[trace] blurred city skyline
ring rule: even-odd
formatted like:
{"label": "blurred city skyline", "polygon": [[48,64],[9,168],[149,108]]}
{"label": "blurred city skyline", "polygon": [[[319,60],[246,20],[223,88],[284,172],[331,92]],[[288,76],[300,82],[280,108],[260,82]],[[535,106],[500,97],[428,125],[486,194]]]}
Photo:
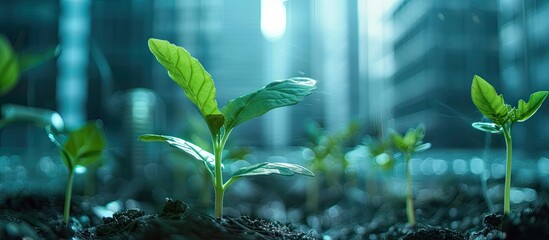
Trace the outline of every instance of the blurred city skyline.
{"label": "blurred city skyline", "polygon": [[[88,119],[102,119],[116,146],[136,150],[135,136],[149,131],[179,135],[189,131],[184,119],[197,113],[180,88],[171,80],[149,52],[146,42],[151,37],[166,39],[189,50],[204,66],[214,79],[217,90],[217,101],[222,106],[229,100],[258,89],[272,80],[301,76],[318,79],[318,90],[307,100],[290,108],[275,110],[264,118],[249,122],[234,133],[240,144],[261,147],[285,147],[305,144],[307,122],[316,121],[329,131],[341,131],[350,121],[358,120],[363,128],[362,134],[377,134],[391,128],[401,131],[425,122],[427,139],[437,148],[485,148],[485,134],[471,128],[471,122],[483,120],[470,99],[470,84],[474,74],[484,77],[515,106],[519,98],[526,99],[532,91],[549,89],[549,83],[544,65],[549,64],[549,23],[542,18],[549,10],[549,1],[405,0],[382,1],[370,0],[288,0],[190,1],[160,0],[102,0],[56,1],[22,0],[0,2],[0,31],[20,50],[44,49],[59,44],[64,50],[56,61],[50,61],[24,75],[11,93],[0,97],[0,103],[12,103],[56,110],[71,125],[77,125]],[[541,123],[549,116],[547,106],[542,106],[539,113],[526,123],[517,125],[514,136],[517,147],[535,150],[545,150],[549,139],[549,128]],[[32,137],[33,130],[20,126],[0,132],[2,146],[26,146]],[[504,145],[497,137],[493,137],[496,148]]]}

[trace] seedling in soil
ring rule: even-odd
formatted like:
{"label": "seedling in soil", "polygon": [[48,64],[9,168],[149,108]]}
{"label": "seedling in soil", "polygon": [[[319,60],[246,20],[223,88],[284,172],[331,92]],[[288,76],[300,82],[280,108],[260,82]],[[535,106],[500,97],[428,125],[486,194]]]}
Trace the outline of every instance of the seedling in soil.
{"label": "seedling in soil", "polygon": [[431,147],[431,143],[423,143],[424,133],[424,127],[421,123],[417,128],[413,129],[414,128],[409,129],[404,136],[397,132],[393,132],[390,139],[392,144],[397,150],[401,152],[404,158],[406,167],[407,182],[406,195],[406,209],[409,226],[415,226],[416,222],[413,203],[413,195],[411,185],[411,176],[409,162],[411,158],[412,154],[419,152],[425,151]]}
{"label": "seedling in soil", "polygon": [[100,121],[96,121],[87,124],[83,127],[69,133],[64,144],[61,143],[59,139],[59,134],[50,126],[46,126],[46,130],[49,138],[56,146],[60,152],[61,158],[68,170],[68,175],[66,189],[65,201],[63,215],[63,219],[64,223],[68,223],[70,210],[70,205],[72,193],[72,187],[75,170],[77,166],[84,166],[91,164],[100,160],[102,152],[105,148],[106,142],[102,129]]}
{"label": "seedling in soil", "polygon": [[[314,174],[321,173],[327,179],[328,187],[335,186],[338,182],[341,173],[345,173],[349,163],[345,155],[344,148],[344,143],[350,140],[359,130],[359,124],[355,121],[349,123],[345,128],[338,132],[330,133],[321,127],[318,122],[312,121],[307,126],[308,148],[311,154],[310,159],[310,168]],[[319,197],[319,187],[322,182],[320,178],[313,178],[309,183],[307,194],[307,211],[314,212],[318,211]],[[340,168],[339,171],[333,169]],[[350,183],[352,179],[347,179]]]}
{"label": "seedling in soil", "polygon": [[475,105],[483,115],[490,119],[493,123],[479,122],[472,123],[473,127],[479,130],[491,133],[503,133],[506,144],[506,168],[504,194],[504,215],[510,215],[510,198],[511,178],[512,156],[512,141],[511,130],[514,123],[525,121],[531,117],[540,107],[543,102],[547,97],[549,93],[548,91],[539,91],[531,94],[528,103],[521,99],[518,103],[518,108],[513,107],[505,103],[503,96],[495,91],[494,87],[485,80],[479,76],[475,75],[472,82],[471,93],[472,100]]}
{"label": "seedling in soil", "polygon": [[380,169],[385,170],[389,170],[393,168],[394,164],[394,157],[392,152],[390,140],[386,137],[382,137],[366,136],[363,140],[363,146],[365,147],[367,156],[372,160],[373,165]]}
{"label": "seedling in soil", "polygon": [[260,116],[275,108],[297,104],[316,89],[316,81],[308,78],[297,78],[275,81],[254,92],[229,101],[225,107],[219,110],[215,96],[216,90],[212,79],[197,59],[193,58],[188,51],[181,47],[172,44],[165,40],[149,39],[148,44],[151,51],[161,65],[166,68],[171,79],[177,83],[184,91],[187,98],[196,105],[209,129],[212,141],[213,154],[204,150],[192,143],[176,137],[152,134],[141,135],[139,139],[143,141],[155,141],[166,142],[171,146],[185,152],[203,163],[209,173],[213,184],[215,197],[215,205],[214,210],[216,219],[222,218],[223,199],[226,189],[239,178],[248,176],[269,175],[274,174],[290,176],[297,174],[315,176],[312,172],[305,168],[296,164],[263,162],[239,169],[225,182],[223,178],[222,152],[232,130],[239,125],[247,121]]}

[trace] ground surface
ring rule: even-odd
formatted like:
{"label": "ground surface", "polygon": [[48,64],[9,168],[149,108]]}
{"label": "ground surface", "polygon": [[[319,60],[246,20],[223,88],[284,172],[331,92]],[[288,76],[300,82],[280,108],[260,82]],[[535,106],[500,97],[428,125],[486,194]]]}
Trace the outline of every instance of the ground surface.
{"label": "ground surface", "polygon": [[69,239],[75,237],[79,239],[323,239],[479,239],[549,239],[549,201],[545,195],[538,195],[537,200],[531,203],[515,206],[511,215],[506,218],[501,215],[489,213],[482,197],[476,188],[457,186],[451,191],[440,193],[439,197],[419,199],[416,202],[417,226],[413,228],[407,225],[403,201],[399,199],[379,199],[373,198],[360,206],[350,203],[341,202],[337,204],[338,213],[334,216],[334,211],[318,212],[307,217],[312,226],[308,226],[304,223],[288,224],[244,216],[238,217],[226,217],[221,221],[197,211],[180,201],[167,199],[159,213],[147,213],[139,209],[127,209],[116,213],[111,217],[99,219],[92,211],[94,203],[82,198],[74,197],[70,225],[62,224],[60,210],[63,204],[62,199],[49,196],[19,195],[5,196],[0,203],[0,239],[20,239],[25,236],[34,239]]}

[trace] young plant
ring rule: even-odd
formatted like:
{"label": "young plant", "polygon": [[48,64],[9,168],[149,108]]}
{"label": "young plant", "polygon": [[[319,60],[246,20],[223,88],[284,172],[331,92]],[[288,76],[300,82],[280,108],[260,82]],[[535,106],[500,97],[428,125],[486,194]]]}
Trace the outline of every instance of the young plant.
{"label": "young plant", "polygon": [[312,172],[299,165],[287,163],[274,163],[264,162],[239,169],[225,182],[223,178],[222,153],[229,136],[233,129],[244,122],[260,116],[275,108],[296,104],[312,93],[316,88],[316,81],[308,78],[295,78],[277,81],[273,82],[254,92],[229,101],[225,107],[219,109],[216,100],[214,83],[210,75],[203,67],[198,60],[192,57],[188,51],[181,47],[172,44],[165,40],[149,39],[148,44],[151,51],[161,65],[166,68],[171,79],[177,83],[184,91],[187,98],[197,107],[208,127],[212,141],[213,154],[204,150],[192,143],[176,137],[151,134],[142,135],[139,139],[143,141],[156,141],[165,142],[172,146],[185,152],[203,163],[209,173],[213,184],[215,197],[215,218],[222,219],[223,200],[226,189],[239,178],[248,176],[269,175],[274,174],[290,176],[297,174],[315,176]]}
{"label": "young plant", "polygon": [[413,204],[413,195],[411,185],[411,174],[410,169],[409,162],[411,158],[412,154],[419,152],[425,151],[431,147],[431,143],[423,143],[424,133],[424,127],[421,123],[417,128],[413,129],[414,128],[409,129],[404,136],[397,132],[393,132],[390,139],[392,144],[397,150],[401,152],[404,158],[406,167],[407,182],[406,189],[406,210],[408,221],[409,226],[415,226],[416,222]]}
{"label": "young plant", "polygon": [[512,141],[511,130],[514,123],[525,121],[533,115],[540,107],[543,102],[547,97],[549,93],[548,91],[539,91],[531,94],[527,103],[522,99],[518,101],[518,108],[513,107],[505,103],[502,95],[497,93],[493,86],[479,76],[475,75],[472,82],[471,95],[473,102],[480,112],[492,121],[492,123],[478,122],[473,123],[472,126],[479,130],[491,133],[503,133],[506,144],[506,168],[504,194],[504,215],[510,214],[510,199],[511,177],[512,155]]}
{"label": "young plant", "polygon": [[100,121],[87,123],[85,126],[69,133],[64,144],[60,142],[58,134],[50,125],[46,126],[46,130],[49,138],[56,146],[60,152],[61,158],[68,170],[68,175],[66,189],[65,201],[63,215],[63,222],[68,224],[70,209],[70,205],[72,193],[72,186],[74,177],[74,173],[77,166],[84,166],[91,164],[100,160],[102,152],[105,148],[106,142],[102,129]]}
{"label": "young plant", "polygon": [[[349,165],[349,162],[345,155],[344,148],[344,144],[352,138],[359,131],[359,124],[355,121],[349,122],[345,128],[338,132],[330,133],[321,127],[318,122],[312,121],[307,126],[307,132],[308,142],[307,147],[310,151],[311,155],[310,159],[310,168],[313,173],[321,173],[326,179],[329,187],[337,185],[341,173],[345,173]],[[317,212],[319,203],[319,187],[322,179],[314,178],[309,183],[307,194],[307,210],[311,212]],[[346,182],[351,182],[348,178]],[[350,174],[346,177],[351,178]]]}

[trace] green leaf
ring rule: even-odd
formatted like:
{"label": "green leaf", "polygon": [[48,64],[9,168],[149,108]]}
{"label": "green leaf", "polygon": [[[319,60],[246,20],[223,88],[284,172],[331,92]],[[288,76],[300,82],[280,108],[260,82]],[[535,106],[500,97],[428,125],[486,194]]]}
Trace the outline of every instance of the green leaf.
{"label": "green leaf", "polygon": [[473,102],[480,112],[494,122],[502,125],[507,121],[510,108],[509,106],[505,104],[503,97],[501,94],[498,95],[493,86],[479,76],[475,75],[473,79],[471,90],[471,95]]}
{"label": "green leaf", "polygon": [[428,143],[423,144],[424,133],[425,129],[423,124],[419,124],[415,129],[413,128],[408,129],[405,135],[403,136],[396,132],[391,133],[391,140],[395,148],[404,153],[412,153],[417,152],[424,151],[430,148],[432,144]]}
{"label": "green leaf", "polygon": [[0,96],[5,94],[14,88],[19,78],[20,72],[20,68],[14,51],[10,43],[5,37],[0,35]]}
{"label": "green leaf", "polygon": [[59,55],[60,51],[60,47],[53,47],[38,53],[24,53],[19,55],[18,60],[21,71],[25,71],[30,69],[50,59]]}
{"label": "green leaf", "polygon": [[[154,55],[160,64],[167,70],[170,77],[173,80],[183,89],[188,99],[195,104],[208,124],[212,133],[218,133],[221,126],[218,122],[223,122],[221,113],[216,102],[216,91],[213,80],[207,71],[203,67],[198,60],[192,57],[188,51],[181,47],[172,44],[167,41],[151,38],[148,42],[150,50]],[[216,116],[212,119],[211,115]]]}
{"label": "green leaf", "polygon": [[523,100],[519,100],[518,104],[518,108],[516,114],[516,121],[521,122],[525,121],[533,115],[534,115],[544,101],[547,97],[549,93],[549,92],[545,91],[539,91],[530,95],[530,97],[527,103]]}
{"label": "green leaf", "polygon": [[225,118],[225,129],[228,130],[232,129],[242,123],[254,118],[262,115],[275,108],[292,105],[296,104],[304,99],[304,97],[310,95],[316,88],[316,81],[309,78],[293,78],[284,80],[275,81],[256,91],[247,95],[229,101],[227,105],[221,109]]}
{"label": "green leaf", "polygon": [[476,122],[472,124],[472,127],[479,130],[490,133],[502,133],[503,129],[502,126],[499,125],[494,123]]}
{"label": "green leaf", "polygon": [[406,152],[408,147],[404,142],[404,138],[403,137],[400,133],[396,132],[392,132],[390,135],[390,139],[394,147],[398,149],[400,151]]}
{"label": "green leaf", "polygon": [[139,140],[149,142],[166,142],[172,147],[176,148],[190,155],[196,159],[203,162],[211,176],[214,177],[215,167],[215,159],[214,155],[206,151],[194,144],[179,138],[171,136],[151,134],[146,134],[139,137]]}
{"label": "green leaf", "polygon": [[85,166],[98,161],[101,157],[102,152],[106,146],[106,142],[100,121],[88,123],[83,127],[69,133],[68,138],[63,147],[72,158],[65,161],[72,161],[70,166],[66,166],[73,169],[77,165]]}
{"label": "green leaf", "polygon": [[263,163],[255,164],[247,167],[241,168],[234,172],[232,178],[242,177],[247,176],[251,176],[270,175],[274,174],[288,176],[292,176],[298,174],[309,176],[314,176],[314,174],[306,168],[299,165],[287,163],[273,163],[265,162]]}

